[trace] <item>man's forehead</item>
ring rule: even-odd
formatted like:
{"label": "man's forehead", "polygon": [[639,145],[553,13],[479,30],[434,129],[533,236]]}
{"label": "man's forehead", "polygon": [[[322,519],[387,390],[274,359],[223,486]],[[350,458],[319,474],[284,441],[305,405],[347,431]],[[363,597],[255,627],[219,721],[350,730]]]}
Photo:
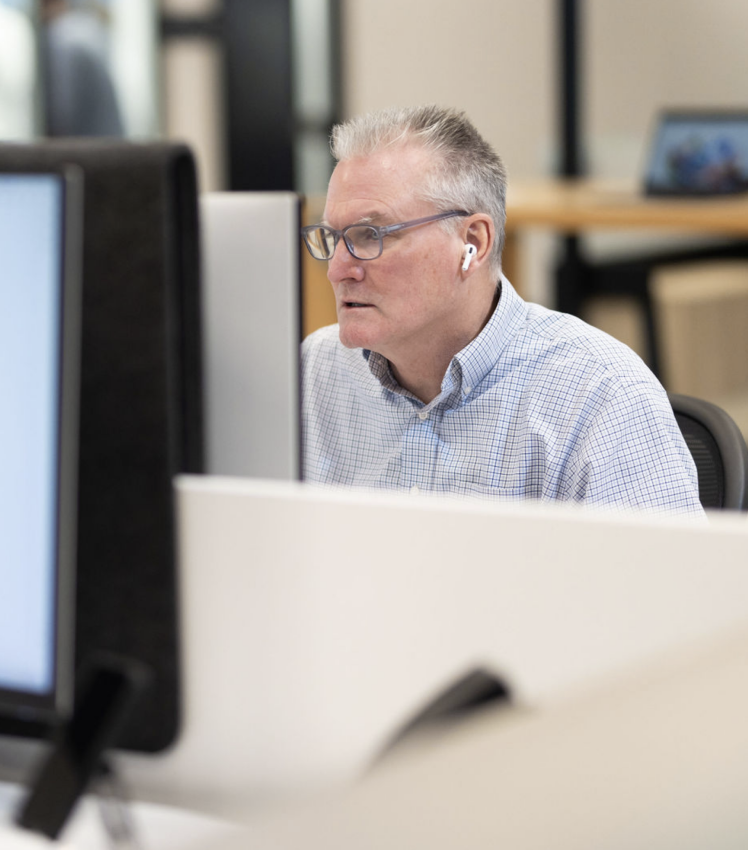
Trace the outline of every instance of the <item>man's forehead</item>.
{"label": "man's forehead", "polygon": [[427,154],[423,149],[410,146],[401,146],[338,163],[330,180],[325,211],[325,223],[328,216],[337,220],[344,216],[346,223],[388,223],[421,198],[421,189],[428,169]]}

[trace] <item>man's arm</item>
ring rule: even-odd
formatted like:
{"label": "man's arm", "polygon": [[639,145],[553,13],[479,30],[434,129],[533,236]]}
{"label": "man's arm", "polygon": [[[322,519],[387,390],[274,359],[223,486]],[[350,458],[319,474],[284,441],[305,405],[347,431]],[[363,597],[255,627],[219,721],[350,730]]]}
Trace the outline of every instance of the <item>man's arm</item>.
{"label": "man's arm", "polygon": [[567,498],[591,505],[628,507],[703,516],[703,510],[699,501],[697,472],[693,459],[677,424],[665,391],[649,385],[625,382],[601,407],[590,423],[569,466]]}

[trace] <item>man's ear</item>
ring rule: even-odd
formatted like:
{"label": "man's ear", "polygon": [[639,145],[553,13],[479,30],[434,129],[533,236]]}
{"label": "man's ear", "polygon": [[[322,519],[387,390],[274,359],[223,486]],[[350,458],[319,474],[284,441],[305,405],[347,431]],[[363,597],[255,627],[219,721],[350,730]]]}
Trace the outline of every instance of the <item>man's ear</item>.
{"label": "man's ear", "polygon": [[475,214],[468,219],[464,240],[466,246],[472,246],[471,256],[467,269],[464,262],[468,253],[467,247],[463,257],[462,270],[467,273],[471,273],[484,265],[489,260],[495,237],[495,230],[493,222],[490,216],[483,214]]}

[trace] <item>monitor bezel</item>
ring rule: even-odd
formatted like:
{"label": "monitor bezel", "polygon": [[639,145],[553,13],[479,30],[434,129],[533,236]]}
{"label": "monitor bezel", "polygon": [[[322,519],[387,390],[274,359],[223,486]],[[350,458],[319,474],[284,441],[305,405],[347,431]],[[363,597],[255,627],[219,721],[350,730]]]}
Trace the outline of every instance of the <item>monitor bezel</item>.
{"label": "monitor bezel", "polygon": [[58,374],[55,530],[54,647],[51,687],[43,693],[0,685],[0,734],[17,734],[16,724],[39,724],[44,729],[57,724],[69,716],[73,706],[74,678],[74,622],[77,527],[78,427],[81,318],[83,215],[83,173],[76,165],[21,166],[0,164],[0,176],[50,176],[60,185],[60,262],[61,301],[58,313]]}

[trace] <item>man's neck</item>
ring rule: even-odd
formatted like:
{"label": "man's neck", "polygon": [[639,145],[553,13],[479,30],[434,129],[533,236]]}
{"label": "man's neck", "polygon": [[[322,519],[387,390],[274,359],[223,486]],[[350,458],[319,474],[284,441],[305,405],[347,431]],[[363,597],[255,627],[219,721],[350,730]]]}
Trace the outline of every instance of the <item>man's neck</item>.
{"label": "man's neck", "polygon": [[395,378],[401,386],[426,404],[430,402],[440,394],[444,377],[454,356],[481,333],[496,308],[500,295],[500,290],[497,286],[493,294],[489,309],[483,312],[477,329],[453,340],[451,345],[447,346],[437,340],[437,345],[428,347],[399,362],[389,359],[390,367]]}
{"label": "man's neck", "polygon": [[393,375],[400,385],[426,404],[430,403],[441,391],[441,385],[451,358],[443,368],[434,369],[433,364],[425,364],[425,368],[421,369],[417,367],[410,369],[407,374],[403,374],[392,361],[389,361]]}

